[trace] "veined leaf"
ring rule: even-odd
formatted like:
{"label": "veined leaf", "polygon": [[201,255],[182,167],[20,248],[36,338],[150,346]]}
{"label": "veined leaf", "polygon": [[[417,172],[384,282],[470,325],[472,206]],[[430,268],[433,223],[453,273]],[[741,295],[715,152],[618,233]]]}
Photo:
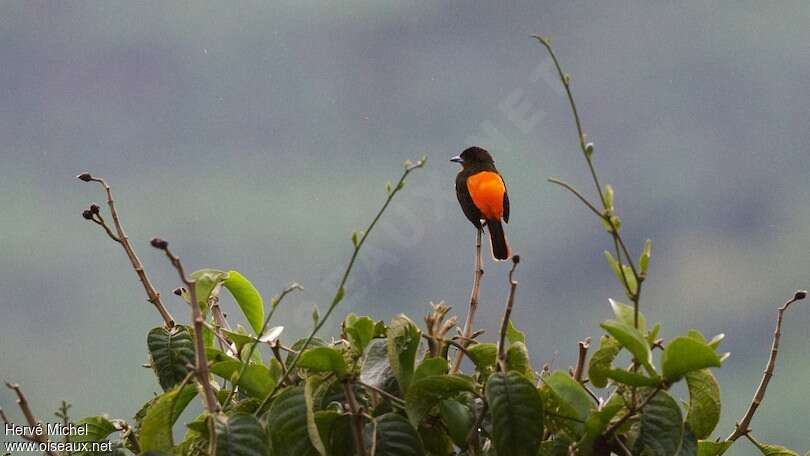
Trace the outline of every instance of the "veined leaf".
{"label": "veined leaf", "polygon": [[179,325],[169,329],[162,326],[154,328],[148,333],[147,342],[151,360],[151,365],[157,376],[160,384],[164,391],[171,389],[183,381],[189,372],[188,365],[194,365],[195,361],[194,345],[190,331],[185,327]]}
{"label": "veined leaf", "polygon": [[524,376],[515,372],[504,373],[496,373],[490,376],[486,386],[486,396],[492,413],[492,435],[495,448],[498,454],[513,456],[536,456],[540,448],[544,427],[543,403],[539,393],[532,383]]}
{"label": "veined leaf", "polygon": [[368,425],[373,427],[373,437],[371,456],[420,456],[424,455],[424,450],[421,441],[417,432],[408,420],[398,414],[392,413],[388,413],[375,418],[373,423]]}
{"label": "veined leaf", "polygon": [[304,389],[303,385],[285,389],[273,402],[267,416],[267,427],[274,455],[307,456],[318,456],[318,453],[310,441],[307,424],[307,410]]}
{"label": "veined leaf", "polygon": [[266,434],[257,418],[248,414],[238,414],[230,416],[219,414],[214,419],[216,438],[216,456],[266,456],[268,451]]}
{"label": "veined leaf", "polygon": [[[642,411],[640,433],[633,454],[648,454],[652,456],[673,456],[677,454],[682,442],[684,430],[684,425],[681,410],[677,402],[666,391],[657,391],[652,397]],[[653,394],[650,391],[645,394]]]}

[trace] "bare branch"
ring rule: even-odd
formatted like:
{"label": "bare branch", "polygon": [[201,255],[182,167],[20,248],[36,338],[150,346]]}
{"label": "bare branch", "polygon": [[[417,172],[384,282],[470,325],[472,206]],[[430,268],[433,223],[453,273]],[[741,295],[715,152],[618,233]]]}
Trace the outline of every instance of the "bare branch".
{"label": "bare branch", "polygon": [[83,173],[76,177],[85,182],[97,182],[103,186],[107,196],[107,203],[114,222],[116,234],[111,231],[101,216],[97,205],[91,205],[90,209],[84,212],[83,216],[87,219],[103,227],[109,237],[121,245],[130,261],[132,266],[139,278],[147,295],[147,299],[159,312],[165,323],[166,327],[170,328],[175,325],[175,321],[162,302],[159,294],[155,289],[145,271],[142,263],[134,251],[127,235],[121,223],[115,206],[115,202],[111,192],[111,188],[108,184],[105,179],[93,176],[89,173]]}
{"label": "bare branch", "polygon": [[579,349],[578,361],[573,373],[574,378],[577,382],[584,383],[583,379],[584,367],[586,361],[587,353],[591,343],[590,336],[584,340],[578,343]]}
{"label": "bare branch", "polygon": [[388,195],[383,204],[364,232],[356,232],[353,236],[354,250],[344,272],[332,301],[324,314],[319,320],[300,348],[299,353],[292,360],[283,378],[263,400],[254,413],[258,416],[286,381],[288,374],[294,370],[300,358],[300,354],[306,351],[315,336],[320,330],[337,306],[344,298],[346,291],[346,284],[362,247],[397,193],[403,189],[407,178],[411,172],[425,166],[427,157],[423,157],[414,163],[409,160],[405,162],[405,169],[396,184],[388,187]]}
{"label": "bare branch", "polygon": [[366,451],[363,438],[364,418],[359,404],[356,397],[353,385],[349,382],[344,382],[343,386],[349,409],[353,419],[352,431],[358,456],[366,456]]}
{"label": "bare branch", "polygon": [[[13,390],[17,396],[17,402],[30,428],[35,428],[43,426],[36,418],[31,410],[30,406],[26,397],[21,389],[20,385],[7,382],[4,383],[8,388]],[[48,449],[49,439],[48,437],[44,432],[40,434],[36,433],[26,436],[27,439],[42,444],[46,444],[46,449],[45,453],[50,456],[59,456],[61,453]],[[2,416],[3,420],[7,423],[9,422],[4,413]]]}
{"label": "bare branch", "polygon": [[795,293],[793,297],[777,310],[777,320],[770,355],[760,383],[756,390],[751,402],[746,412],[742,418],[736,425],[735,429],[726,440],[731,441],[735,441],[742,436],[746,436],[750,431],[749,425],[756,411],[763,401],[767,387],[774,374],[781,336],[781,331],[784,313],[794,302],[805,299],[808,291],[800,290]]}
{"label": "bare branch", "polygon": [[191,302],[192,316],[194,331],[196,362],[195,371],[204,393],[204,402],[208,412],[215,413],[220,411],[220,407],[210,381],[210,376],[205,347],[204,337],[203,334],[205,323],[200,307],[197,300],[195,282],[186,276],[183,266],[179,258],[172,253],[168,246],[168,242],[159,238],[153,238],[150,243],[153,247],[164,251],[171,263],[177,271],[180,278],[187,290]]}
{"label": "bare branch", "polygon": [[[473,284],[464,327],[461,336],[461,345],[466,346],[471,338],[473,330],[475,314],[477,309],[480,290],[480,282],[484,272],[483,268],[482,245],[482,233],[483,229],[480,226],[477,230],[475,244],[475,267],[474,271]],[[460,368],[464,353],[463,351],[458,351],[454,360],[454,363],[449,373],[452,374],[456,373]]]}
{"label": "bare branch", "polygon": [[509,292],[505,309],[501,324],[497,349],[497,360],[499,368],[503,372],[507,372],[506,359],[506,335],[514,303],[515,295],[518,282],[513,279],[513,275],[520,261],[520,256],[515,254],[512,258],[513,265],[508,274],[508,279],[510,286]]}

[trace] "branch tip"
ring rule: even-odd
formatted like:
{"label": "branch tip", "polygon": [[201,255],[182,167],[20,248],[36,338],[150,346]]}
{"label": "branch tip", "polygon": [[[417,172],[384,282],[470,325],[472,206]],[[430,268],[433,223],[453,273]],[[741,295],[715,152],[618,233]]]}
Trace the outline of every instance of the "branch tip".
{"label": "branch tip", "polygon": [[88,172],[84,172],[76,176],[78,179],[85,182],[89,182],[93,180],[93,176]]}
{"label": "branch tip", "polygon": [[168,242],[160,238],[156,237],[152,239],[151,238],[150,245],[153,247],[160,250],[166,250],[168,247]]}
{"label": "branch tip", "polygon": [[807,293],[809,293],[805,290],[799,290],[794,294],[794,298],[792,298],[796,301],[803,300],[807,297]]}

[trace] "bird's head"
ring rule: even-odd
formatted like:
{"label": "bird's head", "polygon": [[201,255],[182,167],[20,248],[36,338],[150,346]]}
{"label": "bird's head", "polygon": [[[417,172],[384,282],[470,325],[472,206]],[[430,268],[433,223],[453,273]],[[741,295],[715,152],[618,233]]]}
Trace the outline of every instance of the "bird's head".
{"label": "bird's head", "polygon": [[491,154],[483,148],[474,146],[466,149],[459,155],[451,158],[450,161],[461,164],[465,168],[469,166],[482,165],[494,165],[494,160]]}

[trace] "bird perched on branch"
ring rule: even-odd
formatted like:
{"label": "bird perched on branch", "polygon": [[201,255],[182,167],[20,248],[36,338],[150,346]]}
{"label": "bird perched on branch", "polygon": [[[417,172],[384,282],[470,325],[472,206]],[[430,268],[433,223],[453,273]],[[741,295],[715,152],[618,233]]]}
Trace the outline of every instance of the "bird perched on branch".
{"label": "bird perched on branch", "polygon": [[479,147],[471,147],[449,160],[460,164],[462,168],[457,176],[455,186],[458,200],[464,213],[477,229],[482,230],[482,221],[489,231],[491,251],[493,259],[501,261],[511,258],[511,249],[505,234],[502,222],[509,222],[509,199],[504,181],[496,169],[492,155],[487,151]]}

